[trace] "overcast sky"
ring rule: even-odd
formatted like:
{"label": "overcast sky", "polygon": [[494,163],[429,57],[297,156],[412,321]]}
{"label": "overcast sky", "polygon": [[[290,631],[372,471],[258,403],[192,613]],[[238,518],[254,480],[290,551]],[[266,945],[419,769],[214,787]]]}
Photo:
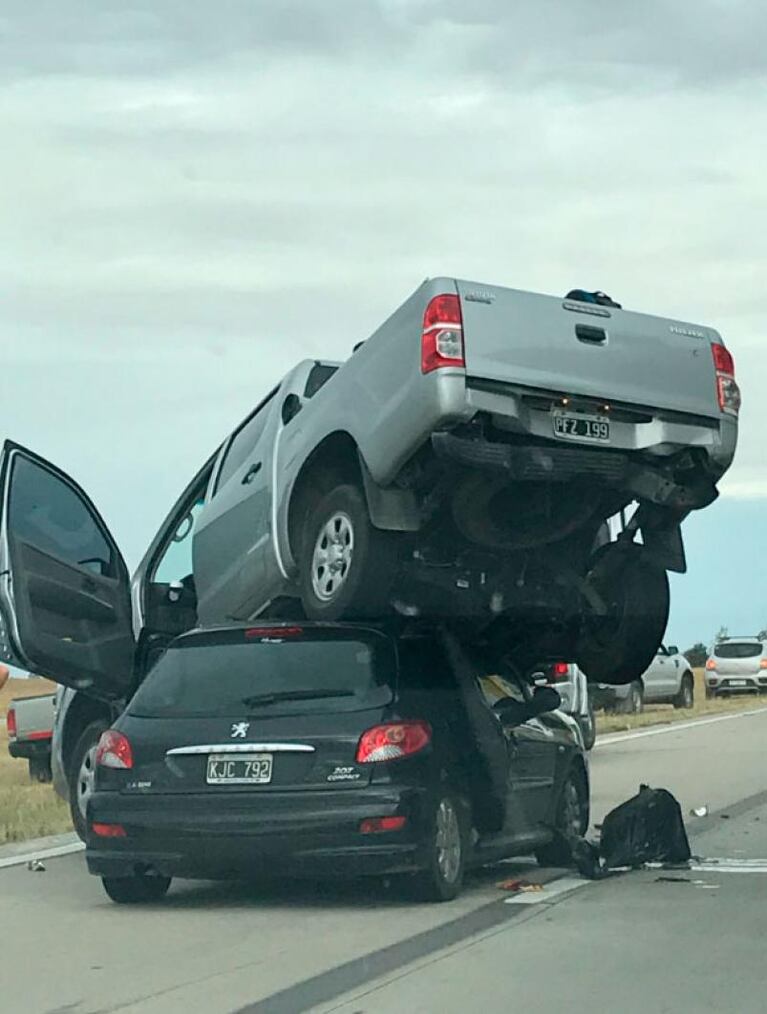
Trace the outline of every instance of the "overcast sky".
{"label": "overcast sky", "polygon": [[86,486],[134,565],[177,493],[213,447],[296,360],[310,356],[343,358],[428,275],[446,274],[558,294],[574,287],[603,288],[628,307],[715,326],[733,350],[745,401],[739,453],[716,509],[716,537],[700,541],[691,576],[673,587],[681,640],[729,609],[733,626],[767,603],[761,553],[746,584],[727,579],[734,552],[759,544],[767,499],[765,305],[767,214],[767,8],[757,0],[650,0],[607,4],[593,0],[321,0],[219,0],[214,4],[159,0],[5,0],[0,7],[0,344],[3,352],[3,432],[52,459]]}

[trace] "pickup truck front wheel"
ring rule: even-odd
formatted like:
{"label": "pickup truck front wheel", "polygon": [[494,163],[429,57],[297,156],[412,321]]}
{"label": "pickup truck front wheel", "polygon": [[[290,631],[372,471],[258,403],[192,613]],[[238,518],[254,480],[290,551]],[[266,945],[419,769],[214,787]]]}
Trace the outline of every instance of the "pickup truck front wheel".
{"label": "pickup truck front wheel", "polygon": [[300,543],[299,580],[302,602],[307,618],[322,620],[377,617],[389,610],[390,592],[397,565],[396,534],[376,529],[371,523],[364,494],[354,483],[340,482],[323,495],[305,511]]}
{"label": "pickup truck front wheel", "polygon": [[639,680],[652,661],[665,632],[668,619],[670,602],[667,572],[647,559],[640,544],[623,545],[609,544],[597,557],[587,579],[606,606],[606,613],[600,614],[594,611],[585,615],[577,647],[575,660],[591,682],[624,685]]}

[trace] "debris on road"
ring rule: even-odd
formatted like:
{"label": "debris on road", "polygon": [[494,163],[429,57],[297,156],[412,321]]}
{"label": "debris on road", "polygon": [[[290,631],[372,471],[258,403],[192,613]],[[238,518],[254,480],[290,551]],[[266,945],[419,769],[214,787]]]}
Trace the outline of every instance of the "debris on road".
{"label": "debris on road", "polygon": [[686,869],[691,857],[691,852],[679,803],[671,793],[664,789],[654,789],[642,784],[638,794],[612,810],[604,819],[599,845],[575,836],[568,839],[573,862],[583,877],[596,880],[622,869],[637,869],[651,863],[661,863],[666,868]]}
{"label": "debris on road", "polygon": [[690,810],[690,816],[699,817],[697,818],[703,817],[708,815],[709,811],[709,807],[706,805],[701,805],[703,806],[696,807]]}
{"label": "debris on road", "polygon": [[38,859],[34,859],[27,862],[27,870],[31,872],[45,872],[46,868],[42,861]]}
{"label": "debris on road", "polygon": [[545,890],[544,884],[529,882],[522,879],[510,879],[501,882],[496,885],[499,889],[511,892],[540,892]]}

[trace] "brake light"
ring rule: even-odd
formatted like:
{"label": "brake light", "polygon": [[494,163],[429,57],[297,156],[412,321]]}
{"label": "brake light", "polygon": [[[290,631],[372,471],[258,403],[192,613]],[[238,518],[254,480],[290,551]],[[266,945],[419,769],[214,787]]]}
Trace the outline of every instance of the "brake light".
{"label": "brake light", "polygon": [[717,395],[720,411],[737,416],[741,405],[741,396],[739,387],[735,380],[735,370],[733,356],[726,347],[718,343],[712,343],[711,346],[716,375]]}
{"label": "brake light", "polygon": [[112,824],[95,822],[90,826],[94,834],[100,837],[113,838],[122,837],[126,837],[126,829],[120,824]]}
{"label": "brake light", "polygon": [[424,375],[441,367],[465,367],[462,318],[459,296],[455,294],[441,294],[431,299],[424,312],[421,347],[421,370]]}
{"label": "brake light", "polygon": [[569,665],[565,662],[555,662],[551,668],[551,678],[553,682],[562,681],[566,679],[569,674]]}
{"label": "brake light", "polygon": [[265,627],[249,628],[244,631],[244,635],[246,639],[270,638],[274,638],[298,636],[304,633],[303,628],[296,626],[289,626],[285,627]]}
{"label": "brake light", "polygon": [[410,756],[421,750],[431,742],[431,727],[426,721],[415,720],[396,723],[389,723],[376,726],[364,732],[359,741],[356,756],[356,763],[369,763],[394,760]]}
{"label": "brake light", "polygon": [[362,834],[378,833],[382,832],[400,830],[406,825],[406,816],[388,816],[390,817],[369,818],[362,821],[359,829]]}
{"label": "brake light", "polygon": [[108,729],[102,735],[97,746],[95,757],[95,765],[115,769],[131,769],[133,765],[132,749],[129,740],[121,733],[112,729]]}
{"label": "brake light", "polygon": [[8,709],[6,717],[7,733],[9,738],[16,738],[17,734],[16,710],[12,707]]}
{"label": "brake light", "polygon": [[713,671],[717,669],[716,662],[713,658],[707,660],[705,668],[709,671]]}

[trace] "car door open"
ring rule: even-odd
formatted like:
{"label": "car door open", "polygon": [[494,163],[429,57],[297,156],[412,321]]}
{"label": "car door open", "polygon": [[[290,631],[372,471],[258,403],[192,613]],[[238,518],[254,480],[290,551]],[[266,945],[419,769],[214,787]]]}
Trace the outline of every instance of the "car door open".
{"label": "car door open", "polygon": [[134,654],[128,574],[124,560],[98,512],[80,487],[59,469],[19,445],[6,440],[0,459],[0,654],[7,661],[65,684],[107,698],[119,698],[128,691],[133,681]]}

